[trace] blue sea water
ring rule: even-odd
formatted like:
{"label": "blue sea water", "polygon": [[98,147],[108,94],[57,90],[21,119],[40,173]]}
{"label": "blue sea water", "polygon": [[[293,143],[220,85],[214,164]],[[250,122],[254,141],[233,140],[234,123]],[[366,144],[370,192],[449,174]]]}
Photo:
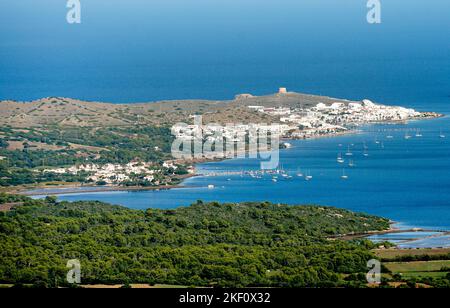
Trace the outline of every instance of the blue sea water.
{"label": "blue sea water", "polygon": [[425,103],[447,103],[450,95],[450,2],[446,0],[421,1],[417,0],[382,1],[382,24],[372,25],[367,23],[367,0],[263,0],[108,0],[82,1],[81,24],[67,24],[66,19],[66,0],[1,0],[0,5],[0,99],[30,100],[53,96],[113,102],[137,102],[158,100],[196,98],[211,99],[230,99],[239,93],[252,93],[258,95],[272,93],[282,86],[294,91],[353,99],[371,98],[386,103],[408,104]]}
{"label": "blue sea water", "polygon": [[[384,104],[403,105],[426,111],[435,111],[450,114],[450,3],[446,0],[422,1],[382,1],[382,25],[369,25],[366,21],[367,1],[219,0],[151,0],[82,1],[82,24],[70,25],[65,22],[65,1],[50,0],[30,1],[5,0],[0,2],[0,99],[31,100],[49,96],[62,96],[94,101],[135,102],[186,98],[229,99],[238,93],[268,94],[283,86],[293,91],[353,99],[369,98]],[[315,178],[308,182],[300,178],[273,183],[269,177],[259,180],[248,177],[201,177],[188,179],[183,185],[197,187],[164,191],[97,193],[60,196],[64,200],[99,200],[141,209],[150,207],[171,208],[190,204],[198,199],[235,202],[262,200],[292,204],[310,203],[334,206],[385,216],[408,226],[450,230],[450,119],[446,117],[400,125],[377,125],[365,127],[360,134],[332,138],[293,142],[294,148],[281,152],[282,166],[294,175],[299,168],[309,171]],[[258,161],[232,160],[198,166],[200,171],[258,169]],[[342,167],[335,162],[337,153],[345,150],[349,144],[353,144],[355,168],[345,168],[349,180],[341,181]],[[405,130],[421,129],[423,137],[404,140]],[[370,157],[362,157],[362,142],[368,144]],[[441,129],[448,136],[444,140],[438,137]],[[209,184],[215,185],[217,189],[207,190]],[[395,139],[386,139],[387,134],[393,134]],[[384,148],[374,142],[383,140]]]}

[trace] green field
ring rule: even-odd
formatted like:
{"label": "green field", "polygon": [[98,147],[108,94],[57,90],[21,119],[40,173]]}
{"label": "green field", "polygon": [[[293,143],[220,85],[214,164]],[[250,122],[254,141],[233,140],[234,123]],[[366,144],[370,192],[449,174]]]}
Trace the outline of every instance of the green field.
{"label": "green field", "polygon": [[428,261],[406,262],[399,262],[385,263],[385,266],[390,270],[395,273],[399,272],[403,273],[404,272],[435,272],[440,270],[445,267],[450,268],[450,260],[445,260],[441,261]]}
{"label": "green field", "polygon": [[403,273],[402,276],[404,279],[408,279],[417,278],[415,279],[422,278],[443,278],[449,273],[447,272],[405,272],[407,273]]}
{"label": "green field", "polygon": [[450,271],[449,270],[443,271],[442,268],[450,268],[450,260],[440,260],[438,261],[426,261],[404,262],[389,262],[383,264],[394,274],[401,274],[403,278],[409,279],[412,278],[426,278],[424,277],[433,278],[442,278],[446,276]]}
{"label": "green field", "polygon": [[414,249],[416,250],[410,249],[381,249],[373,251],[378,258],[391,260],[399,257],[410,256],[441,256],[446,255],[450,253],[450,248],[436,248],[432,249]]}

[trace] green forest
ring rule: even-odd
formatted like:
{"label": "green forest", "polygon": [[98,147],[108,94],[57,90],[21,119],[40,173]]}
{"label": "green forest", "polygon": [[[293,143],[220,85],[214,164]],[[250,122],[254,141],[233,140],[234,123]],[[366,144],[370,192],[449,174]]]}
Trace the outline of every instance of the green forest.
{"label": "green forest", "polygon": [[57,202],[52,197],[45,200],[26,199],[24,205],[0,216],[0,256],[2,260],[0,267],[0,282],[5,283],[23,283],[44,284],[49,286],[64,285],[67,259],[80,259],[82,266],[83,283],[158,283],[194,286],[305,286],[346,284],[343,274],[362,273],[367,271],[366,263],[372,256],[367,247],[368,243],[350,243],[326,240],[331,235],[388,228],[388,221],[377,217],[354,214],[340,209],[309,206],[291,207],[266,203],[231,204],[205,203],[199,202],[189,207],[172,210],[135,210],[94,202]]}
{"label": "green forest", "polygon": [[371,242],[364,240],[348,242],[330,239],[334,235],[363,232],[371,230],[383,230],[389,227],[389,221],[383,218],[355,213],[340,209],[314,206],[290,206],[264,203],[223,204],[198,202],[188,207],[183,207],[173,210],[134,210],[97,202],[58,202],[52,196],[42,200],[34,200],[24,197],[1,195],[1,203],[22,201],[23,205],[16,207],[10,211],[0,213],[0,284],[27,284],[44,287],[66,286],[67,261],[71,259],[81,260],[82,284],[126,284],[130,283],[165,284],[185,286],[240,287],[366,287],[367,260],[374,258],[370,249],[374,247]]}

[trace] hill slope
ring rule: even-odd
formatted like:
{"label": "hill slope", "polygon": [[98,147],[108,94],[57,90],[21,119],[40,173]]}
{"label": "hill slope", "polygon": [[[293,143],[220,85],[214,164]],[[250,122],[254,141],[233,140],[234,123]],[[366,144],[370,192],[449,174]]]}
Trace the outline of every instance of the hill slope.
{"label": "hill slope", "polygon": [[193,114],[203,114],[206,122],[213,122],[226,123],[234,120],[240,122],[244,120],[249,123],[268,122],[278,120],[266,115],[258,114],[248,109],[247,106],[256,105],[278,107],[303,107],[314,106],[321,102],[328,104],[335,102],[349,103],[345,100],[295,93],[290,93],[282,95],[274,95],[255,97],[238,97],[234,100],[225,101],[188,100],[176,101],[167,101],[130,104],[116,104],[82,101],[68,98],[52,97],[30,102],[0,101],[0,125],[15,127],[33,127],[47,125],[78,126],[119,126],[140,124],[149,124],[166,125],[188,120]]}
{"label": "hill slope", "polygon": [[373,258],[366,245],[327,240],[328,236],[343,233],[387,229],[389,221],[377,217],[357,214],[333,208],[306,206],[288,206],[265,203],[223,204],[200,202],[189,207],[172,210],[162,210],[150,209],[144,212],[95,202],[56,203],[50,198],[46,200],[26,200],[24,204],[0,215],[0,283],[37,283],[49,285],[65,285],[66,261],[73,258],[81,260],[83,283],[155,283],[204,286],[292,286],[349,285],[343,279],[345,274],[365,272],[367,260]]}

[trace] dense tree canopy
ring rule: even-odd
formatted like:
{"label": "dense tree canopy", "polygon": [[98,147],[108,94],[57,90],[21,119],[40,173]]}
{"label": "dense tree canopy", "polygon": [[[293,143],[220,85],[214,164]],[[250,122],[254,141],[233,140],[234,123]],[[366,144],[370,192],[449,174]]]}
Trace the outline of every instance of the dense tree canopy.
{"label": "dense tree canopy", "polygon": [[0,283],[29,283],[52,286],[65,284],[66,262],[71,259],[81,260],[83,283],[158,283],[201,286],[311,286],[364,285],[364,280],[356,279],[348,282],[347,275],[367,272],[366,262],[372,258],[369,242],[347,242],[327,239],[332,235],[388,228],[388,221],[378,217],[356,214],[340,209],[310,206],[289,206],[266,203],[225,204],[198,202],[189,207],[172,210],[151,209],[144,211],[133,210],[96,202],[56,202],[55,197],[44,200],[25,199],[25,204],[0,216]]}

